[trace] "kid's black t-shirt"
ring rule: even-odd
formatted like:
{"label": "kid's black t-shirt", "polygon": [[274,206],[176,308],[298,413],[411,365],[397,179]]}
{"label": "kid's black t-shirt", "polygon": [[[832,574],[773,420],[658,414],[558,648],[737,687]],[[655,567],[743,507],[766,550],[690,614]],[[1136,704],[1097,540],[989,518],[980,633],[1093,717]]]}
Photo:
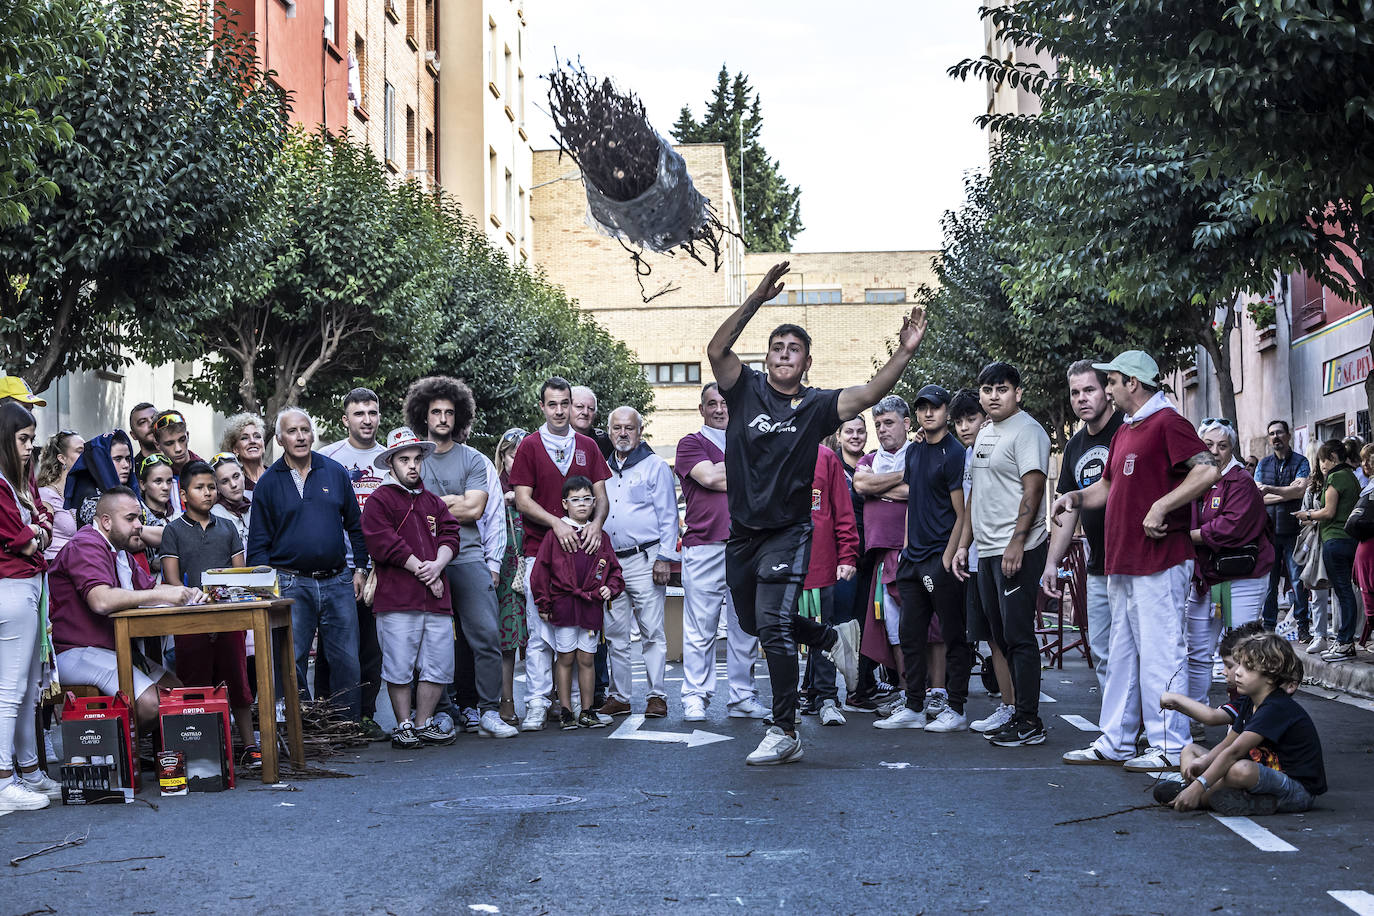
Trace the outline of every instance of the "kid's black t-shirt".
{"label": "kid's black t-shirt", "polygon": [[1263,741],[1249,753],[1255,762],[1281,772],[1300,783],[1314,796],[1324,793],[1327,789],[1323,758],[1317,730],[1309,715],[1293,697],[1284,691],[1275,689],[1257,709],[1248,697],[1241,696],[1234,706],[1237,718],[1230,728],[1238,735],[1247,731],[1260,735]]}

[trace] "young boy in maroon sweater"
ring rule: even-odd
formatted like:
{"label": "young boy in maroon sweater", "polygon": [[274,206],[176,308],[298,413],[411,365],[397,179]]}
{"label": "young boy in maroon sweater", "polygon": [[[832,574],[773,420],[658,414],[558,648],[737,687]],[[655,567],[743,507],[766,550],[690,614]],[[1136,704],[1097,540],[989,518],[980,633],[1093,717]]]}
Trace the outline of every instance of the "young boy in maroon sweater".
{"label": "young boy in maroon sweater", "polygon": [[[554,647],[557,654],[555,674],[558,696],[566,703],[571,694],[573,663],[577,663],[583,708],[579,718],[565,705],[560,709],[560,726],[564,729],[604,727],[611,720],[594,711],[587,699],[593,696],[595,680],[595,654],[603,625],[605,604],[624,590],[623,573],[608,538],[603,538],[597,550],[590,554],[580,548],[572,552],[565,550],[557,538],[545,538],[540,545],[531,574],[531,590],[540,618],[554,625]],[[563,520],[578,531],[590,521],[596,505],[591,481],[586,477],[572,476],[562,486],[562,501],[566,516]]]}
{"label": "young boy in maroon sweater", "polygon": [[[445,685],[452,681],[454,670],[452,610],[444,570],[459,548],[460,526],[439,497],[425,489],[421,477],[423,459],[434,451],[435,444],[418,438],[408,427],[391,432],[387,447],[373,462],[378,471],[391,472],[367,500],[360,523],[377,579],[373,608],[383,657],[382,673],[398,724],[392,736],[393,748],[403,749],[452,743],[457,735],[439,730],[432,717]],[[418,669],[419,681],[415,699],[415,720],[410,717],[412,679]]]}

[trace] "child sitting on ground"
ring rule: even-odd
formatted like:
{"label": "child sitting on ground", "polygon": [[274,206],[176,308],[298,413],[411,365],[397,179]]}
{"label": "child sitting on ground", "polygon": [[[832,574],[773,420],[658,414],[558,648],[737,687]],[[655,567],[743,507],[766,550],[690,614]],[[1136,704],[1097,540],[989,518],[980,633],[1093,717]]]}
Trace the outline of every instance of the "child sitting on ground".
{"label": "child sitting on ground", "polygon": [[[1235,700],[1238,696],[1234,679],[1234,647],[1241,641],[1266,632],[1263,622],[1255,619],[1225,633],[1219,642],[1218,651],[1223,663],[1229,700],[1223,706],[1214,708],[1177,693],[1167,692],[1161,695],[1160,704],[1162,710],[1177,710],[1203,726],[1230,726],[1237,717]],[[1197,744],[1190,744],[1184,749],[1181,759],[1182,767],[1185,771],[1190,758],[1195,759],[1207,753],[1209,749]],[[1295,686],[1287,690],[1290,694],[1295,690]]]}
{"label": "child sitting on ground", "polygon": [[[603,624],[605,603],[620,594],[624,588],[622,571],[608,538],[603,536],[598,550],[591,555],[581,548],[567,552],[556,537],[546,537],[542,542],[531,573],[531,589],[540,618],[555,626],[556,675],[557,695],[563,702],[560,712],[560,727],[564,729],[604,727],[611,720],[594,711],[590,702],[595,686],[595,655]],[[591,480],[582,476],[571,476],[562,487],[562,501],[566,514],[563,521],[579,530],[587,524],[596,508]],[[572,675],[574,660],[578,667],[580,695],[583,699],[581,716],[575,716],[568,707],[572,691]]]}
{"label": "child sitting on ground", "polygon": [[1224,740],[1215,748],[1200,754],[1188,754],[1196,745],[1183,752],[1181,777],[1161,780],[1155,787],[1155,799],[1182,812],[1205,806],[1222,815],[1246,816],[1307,811],[1327,788],[1320,742],[1312,719],[1290,694],[1301,682],[1304,669],[1289,641],[1272,634],[1263,634],[1240,641],[1233,649],[1234,668],[1232,674],[1240,699],[1234,703],[1235,718]]}

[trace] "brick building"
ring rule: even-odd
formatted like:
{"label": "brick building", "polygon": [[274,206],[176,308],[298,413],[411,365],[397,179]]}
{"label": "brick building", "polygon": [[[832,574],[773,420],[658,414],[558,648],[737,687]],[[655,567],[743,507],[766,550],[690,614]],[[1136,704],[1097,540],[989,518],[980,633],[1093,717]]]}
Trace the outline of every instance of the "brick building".
{"label": "brick building", "polygon": [[[711,377],[705,346],[715,330],[777,260],[789,260],[792,268],[783,295],[759,311],[735,350],[760,368],[770,330],[783,322],[800,323],[816,341],[809,384],[838,388],[866,381],[873,374],[875,361],[887,358],[887,340],[894,336],[919,285],[934,283],[931,252],[745,253],[739,240],[731,237],[723,247],[722,268],[717,272],[684,256],[644,255],[651,272],[643,281],[651,301],[645,304],[631,259],[619,243],[587,225],[585,192],[576,165],[553,149],[534,151],[535,192],[532,198],[536,262],[607,329],[634,349],[655,391],[655,409],[646,432],[655,450],[671,459],[678,439],[701,426],[697,409],[701,385]],[[696,187],[714,203],[727,226],[739,228],[723,146],[719,144],[679,145]],[[604,404],[601,420],[615,405]]]}

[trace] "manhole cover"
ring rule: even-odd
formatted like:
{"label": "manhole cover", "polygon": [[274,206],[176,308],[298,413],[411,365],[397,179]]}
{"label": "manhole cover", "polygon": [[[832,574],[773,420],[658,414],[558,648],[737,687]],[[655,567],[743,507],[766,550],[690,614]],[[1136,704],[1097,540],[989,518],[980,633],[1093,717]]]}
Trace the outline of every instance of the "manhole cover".
{"label": "manhole cover", "polygon": [[439,809],[519,810],[526,810],[556,808],[580,803],[586,801],[582,797],[558,794],[510,794],[463,797],[432,802],[431,807]]}

